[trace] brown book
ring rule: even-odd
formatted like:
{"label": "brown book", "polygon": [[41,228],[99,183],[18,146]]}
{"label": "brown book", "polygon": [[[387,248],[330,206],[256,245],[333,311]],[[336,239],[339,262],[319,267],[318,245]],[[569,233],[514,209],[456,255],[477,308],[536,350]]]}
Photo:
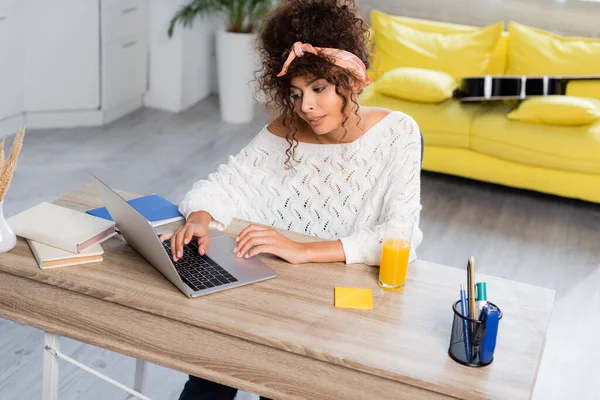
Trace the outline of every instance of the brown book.
{"label": "brown book", "polygon": [[93,246],[79,253],[73,253],[28,239],[27,241],[39,265],[40,269],[44,269],[68,266],[102,261],[103,248],[98,244]]}

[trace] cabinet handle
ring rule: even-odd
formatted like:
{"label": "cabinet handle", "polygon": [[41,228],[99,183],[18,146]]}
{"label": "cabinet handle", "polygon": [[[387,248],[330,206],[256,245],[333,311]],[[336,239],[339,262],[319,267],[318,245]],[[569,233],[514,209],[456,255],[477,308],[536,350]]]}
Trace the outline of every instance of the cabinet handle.
{"label": "cabinet handle", "polygon": [[135,12],[137,9],[137,7],[132,7],[130,8],[124,9],[122,10],[122,14],[127,14],[133,12]]}
{"label": "cabinet handle", "polygon": [[125,48],[133,46],[137,44],[137,41],[136,40],[132,40],[134,41],[127,42],[123,44],[122,43],[122,48]]}
{"label": "cabinet handle", "polygon": [[1,22],[7,19],[7,17],[5,16],[0,16],[0,22]]}

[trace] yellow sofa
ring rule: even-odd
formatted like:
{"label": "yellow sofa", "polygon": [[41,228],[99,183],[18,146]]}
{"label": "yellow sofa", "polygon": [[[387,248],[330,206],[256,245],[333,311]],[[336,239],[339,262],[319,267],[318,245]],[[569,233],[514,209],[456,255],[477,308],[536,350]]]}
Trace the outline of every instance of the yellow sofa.
{"label": "yellow sofa", "polygon": [[[438,103],[423,103],[382,95],[375,87],[383,72],[376,69],[378,53],[381,57],[381,48],[376,47],[381,43],[387,43],[382,33],[390,37],[390,32],[378,32],[377,29],[391,29],[386,25],[373,23],[374,18],[387,18],[414,29],[435,33],[471,32],[481,28],[387,15],[374,10],[372,14],[372,37],[375,42],[374,67],[368,72],[375,79],[375,84],[365,89],[360,98],[362,105],[384,107],[405,112],[415,118],[420,127],[425,143],[424,150],[423,169],[519,188],[600,203],[600,119],[587,125],[570,126],[550,125],[524,122],[508,119],[507,114],[516,106],[502,103],[462,103],[454,98]],[[495,75],[511,71],[510,46],[511,37],[508,31],[503,31],[494,46],[484,73]],[[567,94],[571,95],[600,98],[600,82],[576,82],[567,86]],[[590,66],[600,76],[600,52],[597,52],[597,64]],[[539,60],[532,59],[531,68],[539,67]],[[536,44],[542,55],[546,54],[540,44]],[[410,60],[403,59],[399,62],[410,64]],[[391,34],[405,34],[397,30]]]}

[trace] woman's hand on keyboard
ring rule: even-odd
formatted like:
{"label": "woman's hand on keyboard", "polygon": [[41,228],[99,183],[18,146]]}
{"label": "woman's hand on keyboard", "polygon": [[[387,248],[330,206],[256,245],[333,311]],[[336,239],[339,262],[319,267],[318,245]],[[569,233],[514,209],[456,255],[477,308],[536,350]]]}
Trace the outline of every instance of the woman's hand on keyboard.
{"label": "woman's hand on keyboard", "polygon": [[188,220],[185,224],[173,232],[166,233],[160,236],[161,241],[171,240],[171,248],[173,261],[178,261],[183,255],[183,247],[193,240],[197,240],[199,254],[204,256],[210,245],[210,240],[208,232],[208,228],[206,224],[198,222],[195,222]]}

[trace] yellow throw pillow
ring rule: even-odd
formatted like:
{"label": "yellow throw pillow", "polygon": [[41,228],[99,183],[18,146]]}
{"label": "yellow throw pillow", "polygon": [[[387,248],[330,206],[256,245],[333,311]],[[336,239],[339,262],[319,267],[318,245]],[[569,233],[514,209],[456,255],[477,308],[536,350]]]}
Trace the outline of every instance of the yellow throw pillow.
{"label": "yellow throw pillow", "polygon": [[375,33],[375,46],[372,67],[369,74],[376,80],[385,73],[393,69],[405,67],[423,68],[445,72],[456,78],[484,75],[494,50],[502,34],[503,21],[490,26],[469,31],[447,32],[427,32],[409,26],[382,13],[372,13],[372,26]]}
{"label": "yellow throw pillow", "polygon": [[514,110],[507,115],[509,119],[518,121],[553,125],[563,125],[567,126],[584,125],[591,123],[600,118],[600,101],[593,99],[568,96],[548,96],[544,97],[536,97],[525,100]]}
{"label": "yellow throw pillow", "polygon": [[387,72],[380,77],[373,85],[376,91],[386,96],[423,103],[438,103],[446,100],[452,97],[453,93],[457,86],[457,80],[451,76],[444,72],[417,68],[399,68]]}
{"label": "yellow throw pillow", "polygon": [[525,26],[514,22],[509,22],[509,42],[507,75],[600,75],[600,39],[573,37],[564,37],[542,30]]}
{"label": "yellow throw pillow", "polygon": [[566,95],[573,96],[581,97],[594,98],[600,100],[600,79],[596,80],[573,80],[568,82],[566,88]]}

